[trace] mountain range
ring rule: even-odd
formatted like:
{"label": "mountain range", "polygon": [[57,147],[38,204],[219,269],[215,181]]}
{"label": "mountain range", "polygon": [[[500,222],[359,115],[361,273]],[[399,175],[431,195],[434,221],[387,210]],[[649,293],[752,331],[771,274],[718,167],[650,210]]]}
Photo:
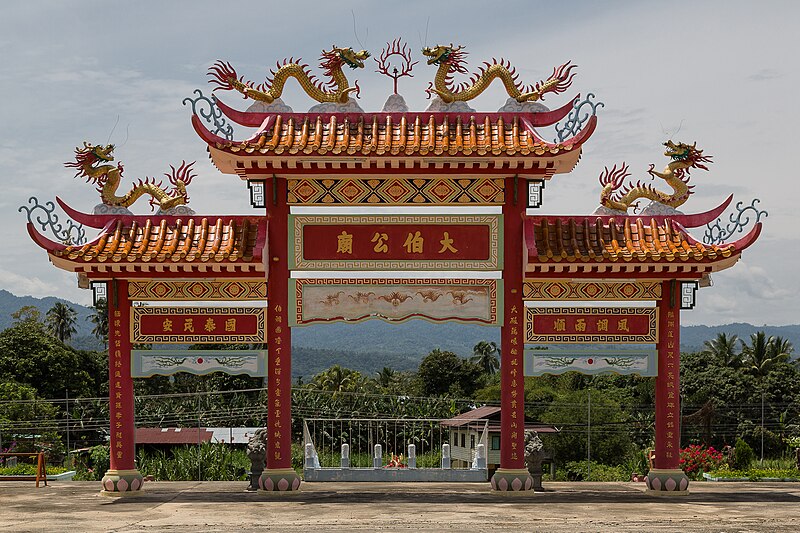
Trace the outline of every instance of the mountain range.
{"label": "mountain range", "polygon": [[[415,370],[421,358],[435,348],[452,351],[463,357],[472,355],[473,347],[480,341],[500,343],[500,328],[452,323],[435,324],[422,320],[414,320],[399,324],[389,324],[376,320],[355,324],[336,323],[293,328],[292,334],[293,358],[293,375],[310,376],[335,364],[372,373],[385,366],[400,370]],[[41,298],[16,296],[5,290],[0,290],[0,331],[13,325],[12,314],[24,306],[31,305],[39,309],[43,317],[56,302],[62,301],[74,308],[77,313],[77,334],[69,343],[79,349],[98,350],[104,347],[91,333],[92,325],[88,318],[94,313],[93,309],[53,297]],[[763,330],[769,335],[778,335],[788,339],[800,351],[800,325],[772,326],[757,326],[745,323],[735,323],[719,326],[682,326],[681,331],[681,349],[686,352],[702,350],[704,341],[712,339],[720,332],[737,335],[747,341],[751,334]]]}

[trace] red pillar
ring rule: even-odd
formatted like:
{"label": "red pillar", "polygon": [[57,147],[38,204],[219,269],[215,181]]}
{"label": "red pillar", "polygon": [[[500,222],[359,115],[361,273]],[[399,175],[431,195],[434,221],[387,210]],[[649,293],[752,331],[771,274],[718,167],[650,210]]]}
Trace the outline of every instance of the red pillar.
{"label": "red pillar", "polygon": [[268,226],[268,273],[267,277],[268,297],[267,328],[268,358],[268,408],[267,423],[268,435],[266,469],[260,477],[259,485],[263,490],[276,491],[299,490],[300,478],[291,466],[291,333],[288,324],[288,292],[289,280],[288,257],[288,222],[289,208],[287,204],[286,180],[274,178],[266,186]]}
{"label": "red pillar", "polygon": [[522,296],[523,271],[523,217],[525,213],[527,194],[527,183],[525,179],[505,178],[505,203],[503,207],[504,255],[503,269],[504,303],[504,324],[501,329],[501,464],[490,481],[495,490],[508,491],[531,490],[533,480],[526,469],[524,453],[524,381],[523,362],[524,340],[524,310]]}
{"label": "red pillar", "polygon": [[140,490],[142,485],[142,477],[135,465],[135,435],[133,382],[131,376],[130,316],[131,312],[128,294],[128,282],[124,280],[112,280],[108,286],[109,340],[109,383],[110,445],[110,468],[102,480],[104,492],[121,494],[127,492]]}
{"label": "red pillar", "polygon": [[679,282],[672,280],[662,281],[662,297],[658,304],[659,341],[657,345],[658,359],[658,375],[656,379],[655,402],[656,411],[655,422],[655,453],[654,468],[650,470],[647,480],[648,489],[655,493],[673,493],[684,494],[688,493],[688,478],[680,468],[680,307]]}

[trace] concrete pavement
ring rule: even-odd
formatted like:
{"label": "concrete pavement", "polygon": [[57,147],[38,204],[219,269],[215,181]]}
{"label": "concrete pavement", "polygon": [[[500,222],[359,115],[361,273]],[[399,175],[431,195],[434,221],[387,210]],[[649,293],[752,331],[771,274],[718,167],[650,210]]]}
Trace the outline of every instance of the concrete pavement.
{"label": "concrete pavement", "polygon": [[655,531],[700,532],[800,531],[800,483],[693,483],[688,497],[659,498],[645,494],[644,483],[546,483],[544,493],[511,494],[492,492],[488,484],[448,483],[304,483],[299,493],[247,493],[243,482],[147,482],[141,495],[123,498],[100,497],[98,482],[53,482],[46,488],[35,489],[33,482],[0,482],[0,532],[47,532],[228,531],[326,532],[331,531],[512,531],[582,532]]}

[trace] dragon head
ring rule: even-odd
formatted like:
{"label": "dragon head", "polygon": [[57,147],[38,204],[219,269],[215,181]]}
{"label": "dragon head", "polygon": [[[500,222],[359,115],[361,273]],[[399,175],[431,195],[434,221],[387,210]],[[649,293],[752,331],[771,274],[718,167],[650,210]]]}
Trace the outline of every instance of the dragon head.
{"label": "dragon head", "polygon": [[696,148],[696,142],[692,144],[680,143],[673,143],[670,139],[663,144],[666,148],[664,155],[671,158],[675,162],[681,163],[686,168],[699,168],[708,171],[708,167],[703,164],[712,162],[712,156],[704,156],[702,150]]}
{"label": "dragon head", "polygon": [[437,45],[433,47],[426,47],[422,49],[422,54],[428,58],[427,64],[434,64],[438,66],[445,65],[459,72],[466,72],[464,65],[464,56],[467,53],[462,51],[464,46],[455,47],[452,43],[448,46],[444,45]]}
{"label": "dragon head", "polygon": [[83,147],[75,148],[75,160],[70,162],[65,163],[65,167],[77,169],[75,177],[89,176],[89,177],[96,180],[97,178],[89,175],[87,171],[93,168],[96,164],[110,162],[114,160],[113,151],[115,147],[113,144],[103,145],[92,145],[84,140]]}
{"label": "dragon head", "polygon": [[109,162],[115,160],[112,154],[115,147],[113,144],[92,146],[84,143],[97,160],[100,161]]}
{"label": "dragon head", "polygon": [[353,69],[358,68],[364,68],[364,61],[371,56],[367,50],[354,51],[351,47],[345,48],[341,48],[333,45],[331,51],[323,51],[321,58],[323,61],[320,66],[326,70],[331,71],[339,66],[346,65]]}

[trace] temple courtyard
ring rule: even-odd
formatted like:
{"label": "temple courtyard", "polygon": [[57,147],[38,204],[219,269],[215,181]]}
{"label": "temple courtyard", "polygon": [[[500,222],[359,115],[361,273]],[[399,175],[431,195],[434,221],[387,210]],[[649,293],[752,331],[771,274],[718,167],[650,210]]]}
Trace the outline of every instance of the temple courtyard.
{"label": "temple courtyard", "polygon": [[643,483],[547,483],[545,493],[506,493],[491,491],[488,484],[416,483],[390,484],[364,483],[304,483],[300,492],[246,493],[244,482],[208,482],[147,482],[140,494],[123,497],[100,496],[98,482],[51,482],[49,486],[35,489],[32,482],[0,482],[0,531],[26,532],[39,531],[102,532],[113,531],[314,531],[522,531],[577,532],[658,531],[703,532],[800,531],[800,483],[693,483],[687,496],[659,497],[647,496]]}

